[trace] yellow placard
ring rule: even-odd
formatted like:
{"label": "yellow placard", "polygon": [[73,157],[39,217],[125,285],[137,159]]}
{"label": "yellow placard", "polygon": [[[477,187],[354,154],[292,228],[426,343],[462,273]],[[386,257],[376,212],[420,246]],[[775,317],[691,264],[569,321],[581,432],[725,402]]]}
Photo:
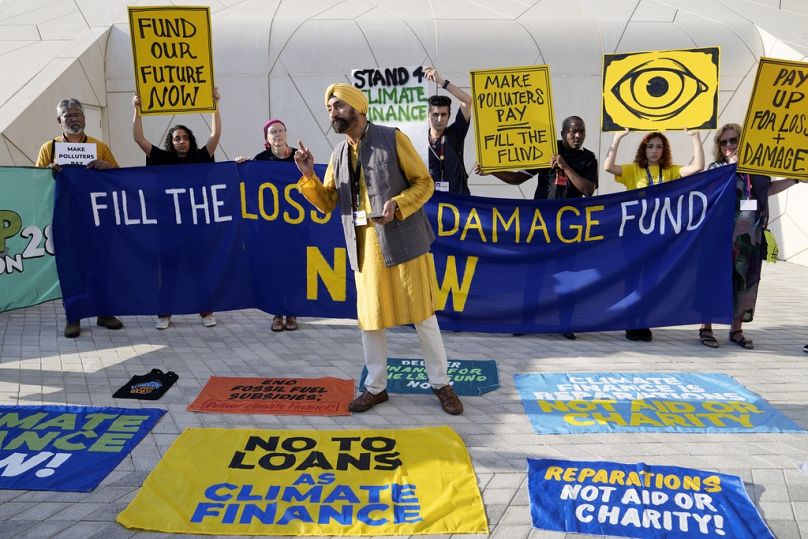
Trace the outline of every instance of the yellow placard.
{"label": "yellow placard", "polygon": [[808,180],[808,98],[808,63],[761,58],[745,121],[738,152],[738,171]]}
{"label": "yellow placard", "polygon": [[213,97],[214,80],[209,7],[128,7],[133,52],[136,89],[141,98],[141,114],[148,115],[214,111],[216,106]]}
{"label": "yellow placard", "polygon": [[718,47],[695,49],[642,52],[603,55],[603,84],[602,131],[623,131],[626,127],[634,130],[657,131],[669,129],[714,129],[717,122],[719,63],[720,51]]}
{"label": "yellow placard", "polygon": [[557,152],[551,92],[549,66],[539,65],[475,71],[471,71],[471,87],[474,104],[475,130],[478,159],[483,172],[549,167],[553,155]]}
{"label": "yellow placard", "polygon": [[327,536],[489,533],[483,505],[468,453],[460,437],[449,426],[417,429],[385,430],[280,431],[253,429],[185,429],[148,477],[134,499],[116,520],[125,527],[176,533],[251,535],[322,535]]}

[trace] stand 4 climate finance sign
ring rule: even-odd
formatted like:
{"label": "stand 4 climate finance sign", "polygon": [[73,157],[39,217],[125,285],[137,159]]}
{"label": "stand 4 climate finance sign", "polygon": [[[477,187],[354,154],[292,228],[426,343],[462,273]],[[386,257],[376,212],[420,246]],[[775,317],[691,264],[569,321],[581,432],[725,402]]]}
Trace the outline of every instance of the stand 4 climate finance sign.
{"label": "stand 4 climate finance sign", "polygon": [[808,98],[808,63],[761,58],[747,113],[738,153],[738,171],[803,179],[808,179]]}
{"label": "stand 4 climate finance sign", "polygon": [[128,7],[133,52],[136,88],[141,98],[141,114],[146,115],[193,112],[210,112],[215,110],[213,95],[214,80],[209,7],[175,7]]}
{"label": "stand 4 climate finance sign", "polygon": [[197,534],[341,536],[488,533],[484,509],[469,455],[459,435],[447,427],[398,430],[333,430],[185,429],[143,484],[136,497],[116,520],[126,527],[168,532]]}
{"label": "stand 4 climate finance sign", "polygon": [[520,169],[549,167],[552,156],[557,152],[551,92],[549,65],[471,71],[471,88],[474,102],[475,130],[478,158],[483,172]]}
{"label": "stand 4 climate finance sign", "polygon": [[719,47],[697,49],[640,52],[603,55],[603,96],[602,131],[620,131],[626,128],[650,131],[690,128],[699,129],[715,129],[717,120],[719,57]]}

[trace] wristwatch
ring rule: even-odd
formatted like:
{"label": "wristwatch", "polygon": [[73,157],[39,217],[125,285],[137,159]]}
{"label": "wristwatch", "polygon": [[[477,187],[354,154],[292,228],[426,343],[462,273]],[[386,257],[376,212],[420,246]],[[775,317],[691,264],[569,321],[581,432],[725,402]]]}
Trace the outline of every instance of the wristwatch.
{"label": "wristwatch", "polygon": [[441,89],[446,89],[447,87],[450,83],[450,81],[445,79],[444,82],[441,87],[443,88]]}

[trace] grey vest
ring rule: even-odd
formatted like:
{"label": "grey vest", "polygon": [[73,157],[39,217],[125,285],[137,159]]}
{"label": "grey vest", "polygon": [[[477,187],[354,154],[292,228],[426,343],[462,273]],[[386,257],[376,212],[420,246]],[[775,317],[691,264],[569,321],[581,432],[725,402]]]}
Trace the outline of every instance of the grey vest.
{"label": "grey vest", "polygon": [[[367,131],[359,144],[359,157],[365,181],[372,214],[381,214],[386,201],[404,191],[409,185],[399,166],[396,145],[396,129],[368,123]],[[419,209],[403,221],[396,219],[385,225],[375,225],[380,247],[386,266],[391,267],[427,253],[435,237],[423,208]],[[349,146],[346,140],[336,146],[331,157],[333,163],[341,217],[351,267],[355,272],[359,269],[355,228],[353,222],[350,176]]]}

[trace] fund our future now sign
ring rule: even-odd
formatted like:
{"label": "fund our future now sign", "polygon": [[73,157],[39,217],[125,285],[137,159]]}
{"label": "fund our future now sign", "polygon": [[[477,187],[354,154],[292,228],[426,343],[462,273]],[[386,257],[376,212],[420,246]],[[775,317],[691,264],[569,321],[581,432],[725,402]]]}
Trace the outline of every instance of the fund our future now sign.
{"label": "fund our future now sign", "polygon": [[214,80],[209,7],[128,7],[133,53],[136,89],[141,98],[141,114],[148,115],[194,112],[213,112],[216,106],[213,97]]}
{"label": "fund our future now sign", "polygon": [[395,67],[355,69],[351,71],[351,83],[366,94],[368,101],[368,120],[379,125],[396,127],[409,137],[422,159],[428,163],[428,136],[427,132],[428,96],[427,85],[422,66],[393,66]]}

